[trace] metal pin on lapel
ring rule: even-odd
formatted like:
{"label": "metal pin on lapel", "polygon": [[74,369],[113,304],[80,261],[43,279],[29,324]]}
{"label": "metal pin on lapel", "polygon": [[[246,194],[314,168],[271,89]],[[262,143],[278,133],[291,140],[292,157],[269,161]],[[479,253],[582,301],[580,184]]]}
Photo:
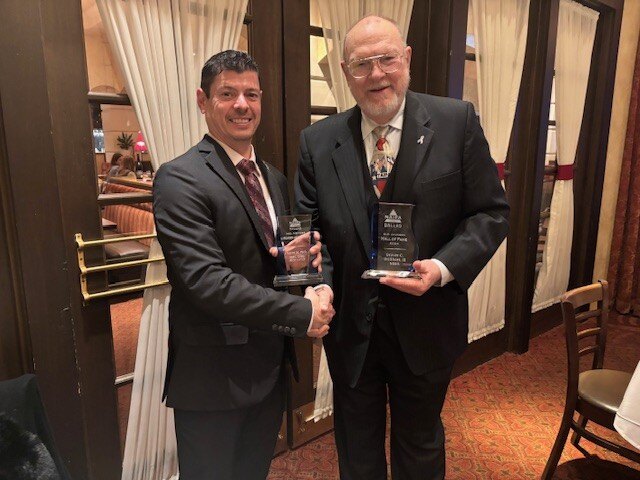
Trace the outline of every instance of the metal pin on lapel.
{"label": "metal pin on lapel", "polygon": [[421,135],[417,141],[418,144],[423,144],[424,139],[424,135]]}

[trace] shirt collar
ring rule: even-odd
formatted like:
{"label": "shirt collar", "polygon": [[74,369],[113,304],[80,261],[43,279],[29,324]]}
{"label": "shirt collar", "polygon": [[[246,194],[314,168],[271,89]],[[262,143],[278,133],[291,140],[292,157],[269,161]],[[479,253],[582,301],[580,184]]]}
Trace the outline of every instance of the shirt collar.
{"label": "shirt collar", "polygon": [[[403,122],[405,105],[406,103],[406,95],[398,111],[386,125],[388,125],[393,128],[401,131]],[[375,128],[379,126],[378,124],[368,117],[363,112],[362,115],[361,126],[362,138],[365,139],[372,133]]]}
{"label": "shirt collar", "polygon": [[[235,168],[239,162],[245,158],[239,153],[225,143],[220,140],[216,137],[210,134],[213,139],[222,146],[226,153],[229,157]],[[254,147],[251,144],[251,153],[248,160],[253,161],[257,165]],[[256,168],[256,173],[259,177],[261,174],[260,168]]]}

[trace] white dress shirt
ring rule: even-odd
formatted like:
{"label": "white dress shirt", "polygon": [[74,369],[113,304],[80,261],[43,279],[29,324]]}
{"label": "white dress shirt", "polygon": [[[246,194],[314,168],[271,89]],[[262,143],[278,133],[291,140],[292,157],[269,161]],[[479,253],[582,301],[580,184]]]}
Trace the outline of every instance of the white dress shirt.
{"label": "white dress shirt", "polygon": [[[395,158],[399,150],[401,138],[406,99],[405,97],[398,111],[387,124],[389,129],[385,137]],[[362,112],[361,123],[361,131],[366,154],[367,165],[369,165],[375,146],[377,140],[373,132],[376,127],[385,125],[379,125]],[[432,258],[440,270],[441,276],[441,281],[434,286],[443,286],[455,279],[448,268],[438,259]]]}
{"label": "white dress shirt", "polygon": [[[253,146],[251,144],[251,153],[248,159],[256,164],[256,173],[266,202],[274,232],[274,237],[275,239],[277,228],[277,219],[276,214],[266,182],[258,165],[257,165],[255,153]],[[212,135],[215,141],[221,145],[229,157],[235,167],[237,167],[238,163],[244,159],[242,155],[220,140]],[[244,175],[240,174],[243,184],[245,181]]]}

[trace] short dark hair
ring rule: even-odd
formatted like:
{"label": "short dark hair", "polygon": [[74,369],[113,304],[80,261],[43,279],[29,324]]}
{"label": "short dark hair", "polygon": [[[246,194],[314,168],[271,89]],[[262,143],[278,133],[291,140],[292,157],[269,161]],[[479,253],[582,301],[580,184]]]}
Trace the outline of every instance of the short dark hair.
{"label": "short dark hair", "polygon": [[228,70],[234,71],[240,73],[247,71],[254,71],[259,74],[258,66],[254,59],[248,54],[244,52],[235,50],[227,50],[216,54],[207,60],[202,69],[201,78],[201,88],[209,99],[211,86],[214,81],[215,77],[223,71]]}

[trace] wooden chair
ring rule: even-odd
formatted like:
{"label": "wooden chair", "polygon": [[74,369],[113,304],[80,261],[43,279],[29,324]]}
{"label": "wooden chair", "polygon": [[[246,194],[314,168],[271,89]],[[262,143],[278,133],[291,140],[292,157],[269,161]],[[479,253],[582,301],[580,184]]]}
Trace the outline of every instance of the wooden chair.
{"label": "wooden chair", "polygon": [[[561,304],[565,331],[568,360],[568,377],[565,407],[560,427],[550,455],[542,475],[543,480],[551,479],[559,461],[570,429],[574,431],[571,442],[577,448],[586,456],[590,455],[579,443],[581,436],[600,446],[615,452],[624,457],[640,463],[640,454],[623,446],[605,439],[586,429],[587,422],[591,421],[614,431],[613,422],[617,411],[632,375],[622,371],[603,369],[609,306],[608,285],[605,280],[594,284],[572,290],[563,295]],[[580,357],[593,353],[592,369],[580,372]],[[581,347],[580,342],[585,339],[592,339],[594,343]],[[597,302],[596,310],[586,310],[581,308]],[[595,322],[594,326],[585,326],[592,318]],[[578,421],[573,420],[575,411],[579,414]]]}

